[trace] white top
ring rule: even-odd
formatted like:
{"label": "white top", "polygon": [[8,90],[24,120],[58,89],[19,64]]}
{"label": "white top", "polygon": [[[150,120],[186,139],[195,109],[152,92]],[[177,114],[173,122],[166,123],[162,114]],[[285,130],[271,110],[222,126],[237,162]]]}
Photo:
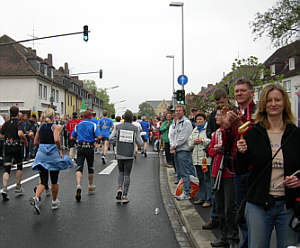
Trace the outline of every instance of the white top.
{"label": "white top", "polygon": [[140,123],[136,121],[131,123],[138,128],[140,132],[142,132],[142,128]]}
{"label": "white top", "polygon": [[0,115],[0,126],[2,126],[5,122],[4,118]]}

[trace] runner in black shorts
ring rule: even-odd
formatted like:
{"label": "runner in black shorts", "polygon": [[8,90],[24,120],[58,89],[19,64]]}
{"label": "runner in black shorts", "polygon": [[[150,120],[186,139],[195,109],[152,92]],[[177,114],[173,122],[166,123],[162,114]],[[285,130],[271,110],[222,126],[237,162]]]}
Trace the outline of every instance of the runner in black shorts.
{"label": "runner in black shorts", "polygon": [[4,123],[1,130],[1,136],[4,137],[5,142],[4,145],[4,154],[5,158],[4,163],[5,170],[3,174],[3,187],[1,191],[2,196],[4,201],[9,200],[8,196],[7,187],[11,169],[13,159],[16,161],[17,165],[16,180],[16,184],[15,193],[19,195],[23,194],[23,190],[21,186],[21,181],[23,165],[22,163],[23,161],[22,149],[21,142],[24,142],[25,147],[29,146],[28,145],[27,140],[24,134],[24,128],[23,123],[18,118],[19,108],[15,106],[11,106],[10,111],[11,119]]}

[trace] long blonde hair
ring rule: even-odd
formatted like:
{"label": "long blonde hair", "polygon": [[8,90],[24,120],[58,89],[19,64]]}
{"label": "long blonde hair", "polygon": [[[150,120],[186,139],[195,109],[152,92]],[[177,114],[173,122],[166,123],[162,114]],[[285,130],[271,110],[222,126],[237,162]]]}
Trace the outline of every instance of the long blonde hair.
{"label": "long blonde hair", "polygon": [[284,103],[284,108],[282,116],[283,122],[285,127],[288,124],[295,124],[295,118],[292,112],[291,108],[291,104],[288,95],[284,89],[280,84],[276,83],[272,83],[264,87],[260,95],[258,107],[255,113],[255,117],[256,123],[261,123],[266,129],[270,128],[270,124],[268,120],[266,110],[267,98],[269,93],[274,90],[278,90],[282,94]]}
{"label": "long blonde hair", "polygon": [[48,109],[44,110],[43,114],[44,118],[44,121],[45,123],[49,123],[53,122],[54,114],[54,110],[51,108],[46,108]]}

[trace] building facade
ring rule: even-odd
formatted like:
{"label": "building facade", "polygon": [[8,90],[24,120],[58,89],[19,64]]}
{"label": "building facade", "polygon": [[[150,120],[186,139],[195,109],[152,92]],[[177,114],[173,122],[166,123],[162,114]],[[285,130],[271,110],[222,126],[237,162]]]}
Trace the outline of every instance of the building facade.
{"label": "building facade", "polygon": [[[13,44],[5,45],[0,46],[0,113],[8,113],[9,109],[12,105],[18,106],[22,112],[39,114],[51,105],[59,115],[72,115],[73,112],[79,112],[82,99],[92,99],[93,103],[92,107],[96,109],[100,113],[103,108],[103,104],[102,100],[96,97],[96,94],[90,93],[83,87],[83,82],[76,77],[69,76],[68,63],[56,70],[52,63],[52,54],[48,54],[47,59],[42,59],[36,55],[36,51],[17,43]],[[15,42],[9,37],[5,35],[0,38],[0,43],[4,43]]]}

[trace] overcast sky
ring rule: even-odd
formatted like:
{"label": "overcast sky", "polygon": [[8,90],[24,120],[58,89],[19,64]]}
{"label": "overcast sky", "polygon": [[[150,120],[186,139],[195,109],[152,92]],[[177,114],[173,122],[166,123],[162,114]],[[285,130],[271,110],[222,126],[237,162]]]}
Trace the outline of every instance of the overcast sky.
{"label": "overcast sky", "polygon": [[[68,62],[71,73],[103,70],[103,79],[99,79],[98,74],[80,76],[80,80],[87,79],[95,80],[98,87],[105,88],[120,85],[117,89],[108,90],[112,104],[122,100],[128,101],[116,104],[117,113],[127,108],[137,111],[139,104],[147,100],[170,100],[172,92],[172,59],[168,59],[165,55],[175,55],[175,77],[181,74],[181,7],[169,7],[170,0],[113,0],[59,1],[11,0],[1,2],[0,29],[0,36],[5,34],[16,40],[29,39],[33,33],[37,37],[81,31],[84,25],[88,25],[90,32],[88,42],[84,42],[82,35],[69,36],[38,41],[33,42],[38,56],[46,58],[48,53],[52,53],[54,66],[57,68]],[[189,80],[185,88],[187,93],[191,92],[198,93],[202,86],[220,81],[224,73],[228,73],[235,58],[247,58],[252,55],[258,57],[260,62],[264,62],[275,50],[268,39],[262,39],[254,42],[249,23],[253,19],[256,12],[264,12],[275,4],[276,0],[217,0],[213,1],[185,0],[184,5],[185,72]],[[33,46],[32,42],[22,43],[26,46]],[[180,87],[175,80],[175,90]]]}

